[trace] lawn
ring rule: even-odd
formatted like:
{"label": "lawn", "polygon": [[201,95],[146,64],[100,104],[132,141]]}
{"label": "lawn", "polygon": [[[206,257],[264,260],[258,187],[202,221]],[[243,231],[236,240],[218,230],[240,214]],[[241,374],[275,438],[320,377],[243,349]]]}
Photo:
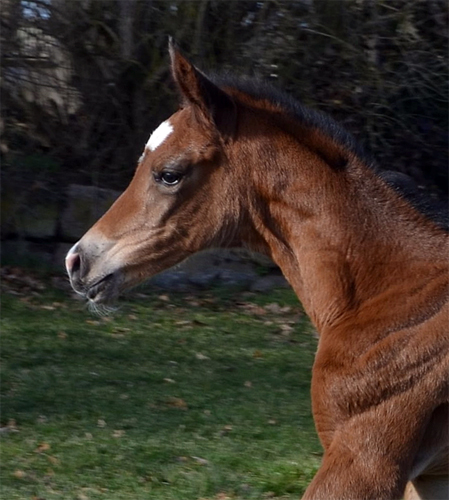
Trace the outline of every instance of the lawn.
{"label": "lawn", "polygon": [[266,295],[218,290],[191,294],[137,293],[121,302],[118,310],[107,317],[96,316],[68,293],[54,290],[46,280],[33,278],[27,286],[3,286],[2,300],[1,383],[2,404],[1,421],[1,499],[141,500],[217,500],[299,498],[320,464],[321,449],[314,430],[310,407],[310,375],[316,344],[313,332],[294,294],[289,290],[276,291]]}

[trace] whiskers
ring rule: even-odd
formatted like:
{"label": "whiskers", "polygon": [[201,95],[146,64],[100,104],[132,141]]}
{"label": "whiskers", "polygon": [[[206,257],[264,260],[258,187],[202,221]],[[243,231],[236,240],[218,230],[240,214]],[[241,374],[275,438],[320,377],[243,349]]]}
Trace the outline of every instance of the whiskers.
{"label": "whiskers", "polygon": [[104,304],[98,304],[91,300],[90,299],[87,303],[87,307],[89,311],[90,312],[100,317],[105,317],[111,315],[117,311],[118,311],[119,307],[117,306],[110,305]]}

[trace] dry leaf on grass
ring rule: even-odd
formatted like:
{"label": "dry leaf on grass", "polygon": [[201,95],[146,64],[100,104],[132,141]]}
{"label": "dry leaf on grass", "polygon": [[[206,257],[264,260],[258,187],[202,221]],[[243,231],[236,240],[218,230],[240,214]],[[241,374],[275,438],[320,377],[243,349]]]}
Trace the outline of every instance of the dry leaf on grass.
{"label": "dry leaf on grass", "polygon": [[208,323],[200,319],[194,319],[192,322],[193,325],[198,326],[208,326]]}
{"label": "dry leaf on grass", "polygon": [[53,311],[57,308],[55,306],[49,305],[42,305],[41,304],[40,309],[51,311]]}
{"label": "dry leaf on grass", "polygon": [[200,457],[195,456],[191,456],[191,457],[194,461],[200,465],[204,465],[202,466],[208,465],[209,461]]}
{"label": "dry leaf on grass", "polygon": [[171,407],[180,409],[185,410],[189,409],[187,404],[182,398],[172,397],[167,400],[166,404]]}
{"label": "dry leaf on grass", "polygon": [[196,359],[201,360],[208,360],[211,359],[207,356],[201,353],[196,353],[195,355]]}
{"label": "dry leaf on grass", "polygon": [[49,444],[45,442],[41,442],[38,447],[34,450],[37,453],[42,453],[49,450],[51,448],[50,444]]}
{"label": "dry leaf on grass", "polygon": [[276,314],[283,313],[287,313],[291,312],[292,308],[290,306],[286,306],[282,307],[277,303],[270,303],[265,306],[265,309],[269,312]]}
{"label": "dry leaf on grass", "polygon": [[232,425],[227,425],[223,427],[223,429],[219,432],[220,436],[223,436],[227,434],[233,430],[233,429]]}
{"label": "dry leaf on grass", "polygon": [[9,419],[7,425],[0,427],[0,432],[1,434],[5,434],[11,432],[19,432],[19,430],[17,427],[16,420],[14,419]]}
{"label": "dry leaf on grass", "polygon": [[273,313],[279,313],[281,310],[281,308],[279,304],[277,303],[270,303],[265,306],[266,311]]}
{"label": "dry leaf on grass", "polygon": [[244,310],[246,312],[253,315],[266,315],[267,311],[262,307],[250,302],[237,302],[236,304],[239,308]]}
{"label": "dry leaf on grass", "polygon": [[130,328],[122,327],[114,327],[113,330],[114,333],[127,333],[131,331],[131,329]]}

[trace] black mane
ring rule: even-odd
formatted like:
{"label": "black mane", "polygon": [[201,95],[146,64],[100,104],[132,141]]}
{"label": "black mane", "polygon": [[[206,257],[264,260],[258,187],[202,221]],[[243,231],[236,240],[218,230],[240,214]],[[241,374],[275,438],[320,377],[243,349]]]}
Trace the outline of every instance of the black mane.
{"label": "black mane", "polygon": [[376,168],[373,159],[367,154],[349,131],[327,114],[307,107],[288,93],[282,90],[270,83],[256,78],[244,77],[237,77],[228,74],[224,75],[211,75],[210,80],[222,89],[233,88],[257,100],[266,100],[270,102],[304,125],[321,130],[327,136],[331,138],[334,142],[358,157],[366,164],[372,168]]}
{"label": "black mane", "polygon": [[428,193],[421,191],[413,179],[407,175],[399,172],[389,171],[381,171],[371,156],[366,153],[350,132],[328,115],[319,111],[314,110],[304,105],[288,93],[265,81],[253,78],[230,75],[208,75],[212,82],[223,89],[233,88],[257,100],[267,100],[290,115],[304,125],[319,129],[336,143],[355,155],[380,178],[396,191],[400,196],[406,200],[417,210],[449,233],[449,203],[429,198]]}

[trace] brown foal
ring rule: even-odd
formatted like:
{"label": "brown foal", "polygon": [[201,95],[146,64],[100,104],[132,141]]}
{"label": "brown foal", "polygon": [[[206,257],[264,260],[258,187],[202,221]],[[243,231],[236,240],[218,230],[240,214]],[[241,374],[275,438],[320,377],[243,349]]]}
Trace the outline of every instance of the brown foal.
{"label": "brown foal", "polygon": [[98,305],[115,299],[120,292],[208,247],[243,246],[268,255],[282,268],[321,337],[313,369],[312,400],[316,428],[325,451],[321,467],[306,492],[303,499],[378,499],[448,499],[449,287],[448,234],[389,186],[364,158],[349,135],[331,120],[305,108],[289,97],[262,84],[246,80],[212,80],[199,71],[171,44],[170,49],[172,74],[181,96],[181,108],[151,134],[129,188],[68,253],[65,263],[74,289]]}

